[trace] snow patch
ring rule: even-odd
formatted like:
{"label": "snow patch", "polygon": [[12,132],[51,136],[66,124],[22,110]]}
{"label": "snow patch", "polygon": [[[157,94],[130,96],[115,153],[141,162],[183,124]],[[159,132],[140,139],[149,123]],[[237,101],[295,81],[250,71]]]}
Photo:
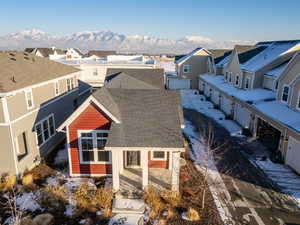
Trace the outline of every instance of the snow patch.
{"label": "snow patch", "polygon": [[37,201],[41,194],[39,191],[35,191],[37,192],[26,192],[16,197],[16,203],[18,207],[22,210],[27,210],[33,212],[37,210],[43,210],[40,205],[39,205]]}

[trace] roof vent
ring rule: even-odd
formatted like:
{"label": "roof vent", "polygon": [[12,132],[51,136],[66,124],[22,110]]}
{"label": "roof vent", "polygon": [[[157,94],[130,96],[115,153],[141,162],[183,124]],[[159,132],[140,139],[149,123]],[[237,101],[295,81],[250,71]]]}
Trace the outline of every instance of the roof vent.
{"label": "roof vent", "polygon": [[11,53],[8,54],[11,56],[15,56],[15,54]]}
{"label": "roof vent", "polygon": [[11,80],[13,83],[17,83],[16,78],[15,80],[15,76],[13,76],[12,75]]}
{"label": "roof vent", "polygon": [[10,58],[10,60],[16,61],[16,59],[14,58]]}
{"label": "roof vent", "polygon": [[30,58],[25,56],[24,59],[26,60],[30,60],[28,59]]}

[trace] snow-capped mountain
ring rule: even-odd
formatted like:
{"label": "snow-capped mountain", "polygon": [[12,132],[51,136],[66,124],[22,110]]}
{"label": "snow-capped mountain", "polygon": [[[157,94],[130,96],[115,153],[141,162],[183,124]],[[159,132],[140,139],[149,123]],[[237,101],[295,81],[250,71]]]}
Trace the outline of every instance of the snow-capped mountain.
{"label": "snow-capped mountain", "polygon": [[139,35],[128,35],[116,33],[109,31],[90,31],[78,32],[71,35],[58,37],[37,29],[32,29],[19,32],[13,33],[0,37],[0,49],[16,49],[21,50],[27,47],[49,47],[54,46],[62,48],[73,47],[78,48],[84,51],[91,49],[112,50],[116,50],[120,52],[136,52],[159,53],[185,53],[199,46],[209,48],[226,48],[231,47],[235,44],[244,42],[238,41],[228,41],[220,42],[201,36],[186,36],[178,40],[164,39],[149,36]]}

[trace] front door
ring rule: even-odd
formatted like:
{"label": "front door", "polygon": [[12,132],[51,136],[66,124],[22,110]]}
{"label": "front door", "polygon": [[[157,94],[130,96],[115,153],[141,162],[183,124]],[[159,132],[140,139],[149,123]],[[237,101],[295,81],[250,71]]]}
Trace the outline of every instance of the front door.
{"label": "front door", "polygon": [[126,151],[126,167],[129,168],[140,168],[141,164],[141,161],[140,163],[141,156],[140,151]]}

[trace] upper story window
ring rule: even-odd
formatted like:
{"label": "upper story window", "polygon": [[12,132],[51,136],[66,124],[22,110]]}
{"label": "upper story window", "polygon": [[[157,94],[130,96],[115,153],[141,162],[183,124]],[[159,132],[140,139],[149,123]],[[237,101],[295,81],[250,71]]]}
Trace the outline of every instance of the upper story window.
{"label": "upper story window", "polygon": [[36,132],[38,145],[40,146],[49,140],[55,133],[55,129],[54,116],[52,113],[51,115],[35,124],[35,130]]}
{"label": "upper story window", "polygon": [[190,71],[190,66],[188,65],[183,65],[183,73],[189,73]]}
{"label": "upper story window", "polygon": [[239,86],[239,76],[237,74],[235,82],[236,86]]}
{"label": "upper story window", "polygon": [[106,163],[111,161],[110,151],[103,150],[107,141],[108,135],[108,131],[106,130],[95,130],[93,131],[80,131],[78,135],[79,137],[80,160],[81,163],[101,163],[105,162]]}
{"label": "upper story window", "polygon": [[71,78],[67,78],[67,91],[70,91],[71,90],[75,87],[74,82],[74,78],[73,77]]}
{"label": "upper story window", "polygon": [[289,94],[289,86],[285,85],[283,87],[282,97],[282,101],[285,102],[289,101],[288,100]]}
{"label": "upper story window", "polygon": [[228,72],[225,72],[225,79],[227,82],[228,78]]}
{"label": "upper story window", "polygon": [[59,81],[55,82],[54,86],[55,84],[55,96],[59,95],[59,82],[57,82]]}
{"label": "upper story window", "polygon": [[280,82],[276,81],[275,86],[275,90],[278,90],[279,83]]}
{"label": "upper story window", "polygon": [[229,72],[229,81],[231,84],[232,80],[232,74],[233,73]]}
{"label": "upper story window", "polygon": [[27,107],[27,109],[30,109],[34,107],[33,100],[32,89],[25,91],[25,95]]}
{"label": "upper story window", "polygon": [[250,83],[250,79],[251,78],[247,77],[245,83],[245,89],[249,89]]}

